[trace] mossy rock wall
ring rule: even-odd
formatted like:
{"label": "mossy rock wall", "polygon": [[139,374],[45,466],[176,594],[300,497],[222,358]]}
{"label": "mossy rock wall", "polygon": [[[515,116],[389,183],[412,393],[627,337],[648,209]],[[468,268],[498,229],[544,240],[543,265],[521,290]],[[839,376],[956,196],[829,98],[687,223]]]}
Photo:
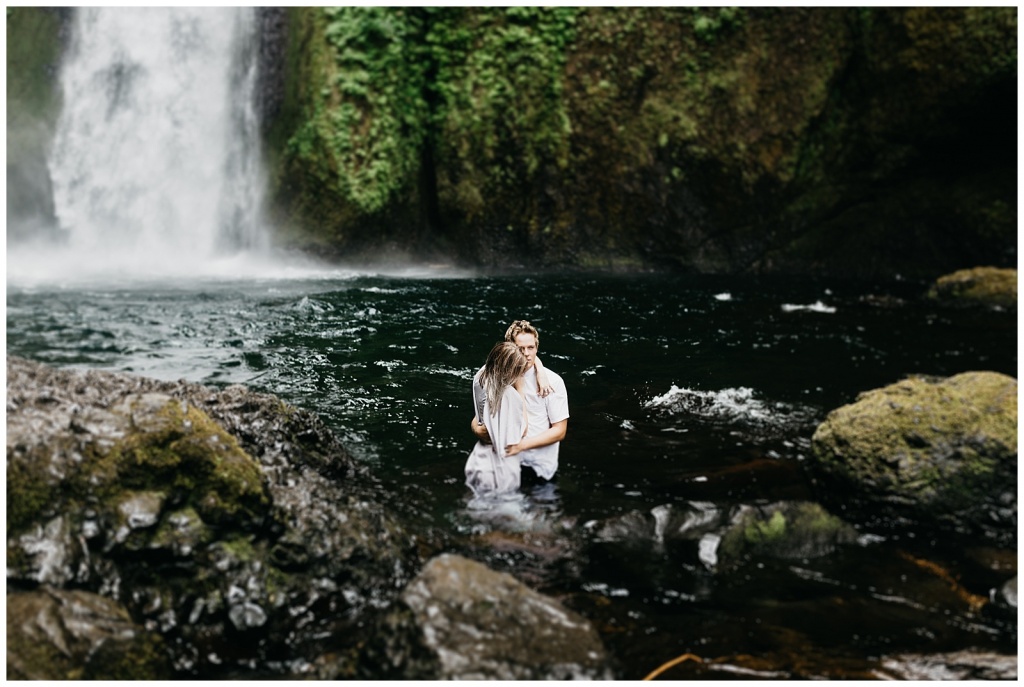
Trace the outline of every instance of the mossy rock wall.
{"label": "mossy rock wall", "polygon": [[1015,178],[1016,16],[1014,8],[519,8],[310,8],[289,10],[287,97],[270,136],[275,206],[289,242],[335,256],[406,250],[453,256],[472,264],[635,268],[657,266],[713,272],[758,271],[815,272],[869,277],[934,276],[971,264],[1008,264],[1015,260]]}

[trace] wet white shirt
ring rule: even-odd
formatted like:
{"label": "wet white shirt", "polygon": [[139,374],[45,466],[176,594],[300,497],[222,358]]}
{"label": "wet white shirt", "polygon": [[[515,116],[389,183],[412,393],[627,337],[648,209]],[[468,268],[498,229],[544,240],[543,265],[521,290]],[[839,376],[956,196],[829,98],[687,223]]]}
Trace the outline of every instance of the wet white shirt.
{"label": "wet white shirt", "polygon": [[[535,372],[531,370],[524,377],[524,391],[527,407],[529,425],[526,436],[534,436],[547,430],[555,423],[569,418],[569,412],[566,386],[561,377],[545,366],[544,368],[554,392],[543,398],[539,395]],[[527,450],[518,454],[521,464],[533,468],[540,477],[549,481],[558,469],[559,442],[546,446]],[[478,382],[483,367],[474,378],[473,390],[479,419],[485,396],[482,387]]]}

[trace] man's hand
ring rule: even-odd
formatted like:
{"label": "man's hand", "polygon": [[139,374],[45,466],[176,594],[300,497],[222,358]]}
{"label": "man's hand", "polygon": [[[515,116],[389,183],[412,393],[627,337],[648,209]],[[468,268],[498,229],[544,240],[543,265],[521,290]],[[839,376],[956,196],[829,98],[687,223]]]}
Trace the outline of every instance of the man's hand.
{"label": "man's hand", "polygon": [[476,416],[474,415],[471,421],[471,430],[480,442],[486,445],[488,445],[492,443],[489,435],[486,426],[478,422]]}

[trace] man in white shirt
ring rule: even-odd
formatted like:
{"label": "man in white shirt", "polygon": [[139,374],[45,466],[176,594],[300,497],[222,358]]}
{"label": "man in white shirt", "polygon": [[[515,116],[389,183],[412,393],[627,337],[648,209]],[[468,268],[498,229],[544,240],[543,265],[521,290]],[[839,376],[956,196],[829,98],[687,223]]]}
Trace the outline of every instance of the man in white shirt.
{"label": "man in white shirt", "polygon": [[[547,386],[541,389],[538,384],[538,374],[526,373],[524,389],[528,416],[528,428],[526,437],[518,444],[507,449],[507,455],[519,455],[521,464],[532,468],[538,476],[548,481],[553,478],[558,466],[559,442],[565,438],[569,413],[566,387],[561,377],[542,364],[538,364],[537,369],[544,382],[543,375],[547,376]],[[527,320],[517,320],[510,325],[505,335],[505,340],[516,344],[532,366],[537,362],[536,357],[539,341],[539,332]],[[475,415],[472,421],[472,430],[480,441],[490,442],[486,427],[478,422]],[[479,372],[474,379],[473,389],[477,407],[482,403],[482,387],[478,384]]]}

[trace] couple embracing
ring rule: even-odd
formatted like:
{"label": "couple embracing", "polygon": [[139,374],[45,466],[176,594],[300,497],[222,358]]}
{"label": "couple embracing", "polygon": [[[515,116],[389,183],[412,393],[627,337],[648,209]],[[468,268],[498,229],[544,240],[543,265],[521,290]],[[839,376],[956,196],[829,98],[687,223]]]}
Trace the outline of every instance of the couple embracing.
{"label": "couple embracing", "polygon": [[565,437],[569,415],[566,387],[560,376],[544,367],[537,355],[540,334],[528,321],[517,320],[506,330],[505,341],[494,346],[473,381],[474,416],[471,427],[478,440],[465,464],[466,482],[476,496],[516,491],[520,486],[523,465],[533,469],[541,479],[550,480],[557,470],[559,443]]}

